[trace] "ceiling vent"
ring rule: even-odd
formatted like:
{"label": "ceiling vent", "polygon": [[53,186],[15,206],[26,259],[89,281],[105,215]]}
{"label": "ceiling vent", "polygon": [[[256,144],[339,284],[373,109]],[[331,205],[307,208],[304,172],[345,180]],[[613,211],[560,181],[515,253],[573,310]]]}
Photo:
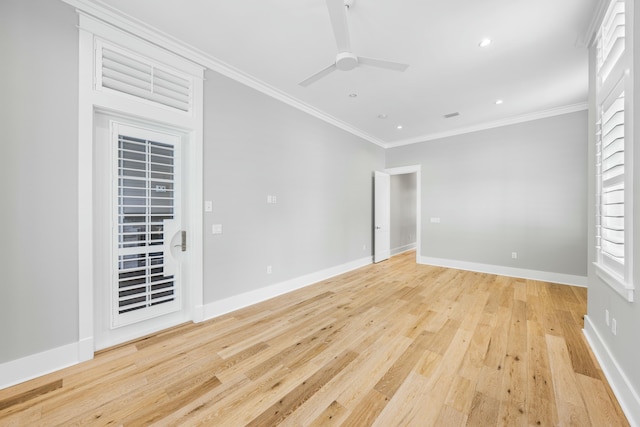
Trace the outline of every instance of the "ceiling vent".
{"label": "ceiling vent", "polygon": [[115,91],[185,112],[190,112],[192,100],[191,92],[192,82],[189,76],[179,74],[174,71],[154,63],[141,56],[126,51],[122,49],[102,44],[97,53],[98,87]]}
{"label": "ceiling vent", "polygon": [[455,117],[460,115],[460,113],[458,112],[452,112],[454,113],[445,114],[443,117],[448,119],[449,118]]}

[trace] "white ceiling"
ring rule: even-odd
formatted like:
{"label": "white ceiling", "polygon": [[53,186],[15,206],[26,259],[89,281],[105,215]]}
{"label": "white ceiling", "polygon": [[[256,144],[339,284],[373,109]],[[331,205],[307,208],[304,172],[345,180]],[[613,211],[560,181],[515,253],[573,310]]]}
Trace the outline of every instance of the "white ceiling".
{"label": "white ceiling", "polygon": [[[297,84],[334,61],[337,50],[325,0],[107,0],[101,3],[142,21],[247,75],[251,78],[321,112],[374,142],[388,147],[523,119],[582,109],[587,101],[587,52],[583,39],[599,0],[357,0],[347,12],[352,49],[357,55],[410,64],[404,73],[362,66],[350,71],[337,71],[305,88]],[[477,45],[486,36],[494,41],[489,47],[481,48]],[[444,114],[460,112],[456,118],[444,119]],[[505,100],[501,106],[494,103],[497,99]],[[387,114],[386,120],[378,118],[379,114]]]}

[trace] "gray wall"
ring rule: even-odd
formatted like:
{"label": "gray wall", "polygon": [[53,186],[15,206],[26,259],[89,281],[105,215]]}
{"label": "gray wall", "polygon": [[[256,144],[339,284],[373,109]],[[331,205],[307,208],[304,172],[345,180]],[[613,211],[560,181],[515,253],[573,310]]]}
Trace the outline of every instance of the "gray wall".
{"label": "gray wall", "polygon": [[[210,71],[205,84],[205,199],[214,201],[214,213],[205,215],[205,303],[359,259],[371,255],[371,229],[372,171],[386,166],[384,150]],[[0,326],[0,363],[75,342],[78,336],[77,221],[77,96],[78,43],[75,11],[63,2],[46,0],[1,0],[0,5],[0,117],[3,133],[0,163],[3,239],[0,249]],[[586,274],[586,113],[573,114],[388,150],[386,167],[422,164],[423,255],[573,274]],[[620,308],[620,332],[612,347],[627,367],[639,352],[622,339],[632,336],[624,329],[640,322],[636,306]],[[209,235],[212,223],[224,224],[223,235]],[[267,193],[278,196],[277,205],[266,204]],[[441,225],[429,224],[428,217],[442,217]],[[509,260],[512,250],[521,253],[518,261]],[[635,379],[640,377],[637,366],[628,368]],[[590,294],[590,310],[600,313]],[[273,274],[266,275],[266,265],[273,265]],[[609,295],[606,290],[595,291],[596,296]]]}
{"label": "gray wall", "polygon": [[[587,115],[585,111],[389,149],[387,153],[386,167],[396,167],[420,163],[422,167],[422,237],[421,246],[422,256],[583,276],[587,275],[587,182]],[[441,224],[431,223],[429,218],[441,218]],[[518,252],[518,259],[511,259],[511,252]]]}
{"label": "gray wall", "polygon": [[0,363],[74,342],[78,340],[77,217],[77,191],[78,53],[77,18],[74,9],[59,1],[41,0],[1,0],[0,5],[0,125],[2,132],[0,156],[0,221],[2,225],[0,251]]}
{"label": "gray wall", "polygon": [[[594,69],[595,51],[593,48],[590,52],[590,125],[589,188],[590,201],[589,205],[589,232],[588,317],[609,351],[610,355],[617,363],[619,368],[638,393],[640,389],[640,341],[637,334],[640,329],[640,258],[640,184],[640,151],[638,142],[640,133],[640,87],[636,82],[633,101],[635,108],[633,113],[634,139],[628,138],[629,134],[625,132],[625,139],[628,148],[630,141],[634,145],[633,160],[634,185],[633,192],[633,213],[634,235],[631,243],[634,247],[632,263],[635,279],[635,302],[628,302],[598,277],[591,262],[596,261],[595,242],[595,199],[592,195],[596,195],[595,178],[595,97],[595,74]],[[640,82],[640,41],[636,36],[633,48],[634,66],[634,81]],[[617,334],[613,335],[605,320],[605,310],[609,310],[611,317],[617,320]],[[636,32],[640,26],[640,7],[635,7],[633,18]],[[637,402],[633,402],[631,408],[637,410]],[[634,414],[636,420],[640,419],[640,412]],[[630,201],[626,196],[626,204]],[[625,225],[630,226],[628,220]],[[624,166],[629,171],[628,165]],[[634,9],[629,7],[627,11]]]}
{"label": "gray wall", "polygon": [[407,246],[415,245],[416,241],[416,221],[417,173],[409,174],[391,175],[390,180],[391,206],[390,213],[391,217],[390,226],[390,246],[392,255],[401,252],[407,248]]}
{"label": "gray wall", "polygon": [[[214,72],[207,72],[205,84],[205,173],[204,198],[213,201],[213,214],[205,214],[205,297],[206,303],[339,265],[371,255],[372,172],[385,166],[383,149]],[[211,226],[215,223],[223,225],[223,235],[210,235]],[[278,204],[267,204],[267,195],[276,195]],[[266,275],[267,264],[272,266],[272,274]]]}

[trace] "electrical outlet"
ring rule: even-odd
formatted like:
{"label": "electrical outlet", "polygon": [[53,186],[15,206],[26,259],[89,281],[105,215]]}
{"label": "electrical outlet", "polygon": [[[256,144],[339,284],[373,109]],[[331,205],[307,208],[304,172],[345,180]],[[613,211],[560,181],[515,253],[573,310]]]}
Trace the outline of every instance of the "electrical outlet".
{"label": "electrical outlet", "polygon": [[213,202],[211,201],[205,201],[204,204],[204,208],[205,212],[212,212],[213,210]]}
{"label": "electrical outlet", "polygon": [[272,266],[270,265],[268,265],[266,269],[267,274],[272,274]]}
{"label": "electrical outlet", "polygon": [[514,259],[517,259],[518,257],[518,256],[517,252],[512,252],[511,256],[513,260]]}

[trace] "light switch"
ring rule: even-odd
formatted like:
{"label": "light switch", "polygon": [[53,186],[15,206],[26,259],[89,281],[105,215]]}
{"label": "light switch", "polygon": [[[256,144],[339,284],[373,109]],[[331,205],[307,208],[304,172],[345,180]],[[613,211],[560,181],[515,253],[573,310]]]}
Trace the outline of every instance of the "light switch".
{"label": "light switch", "polygon": [[212,212],[213,210],[213,205],[212,201],[205,201],[204,204],[204,208],[205,212]]}
{"label": "light switch", "polygon": [[213,224],[212,227],[212,234],[222,234],[222,224]]}
{"label": "light switch", "polygon": [[431,223],[440,223],[441,221],[439,217],[431,217],[430,220]]}

